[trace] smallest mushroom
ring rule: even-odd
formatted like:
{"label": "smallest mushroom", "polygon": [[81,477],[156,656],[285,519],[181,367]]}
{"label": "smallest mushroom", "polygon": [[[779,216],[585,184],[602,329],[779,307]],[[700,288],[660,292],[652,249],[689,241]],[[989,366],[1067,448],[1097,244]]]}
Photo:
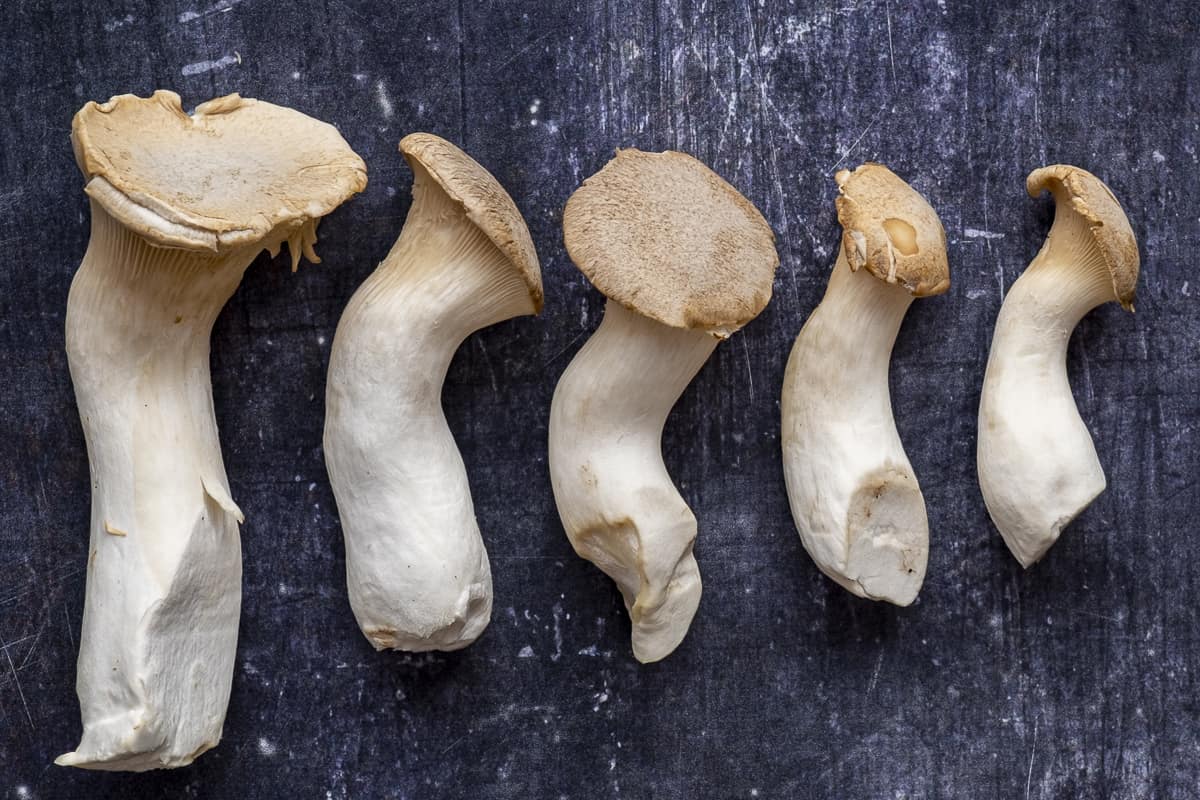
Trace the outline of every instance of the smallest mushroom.
{"label": "smallest mushroom", "polygon": [[1105,489],[1106,479],[1089,432],[1076,407],[1066,373],[1066,352],[1071,333],[1086,312],[1113,300],[1132,312],[1139,269],[1137,243],[1125,213],[1108,187],[1091,173],[1074,166],[1056,165],[1035,170],[1027,178],[1027,191],[1033,198],[1048,190],[1057,204],[1054,221],[1042,249],[1007,293],[998,316],[981,395],[978,428],[977,464],[981,490],[990,515],[1014,556],[1027,568],[1041,558],[1058,538],[1062,530]]}
{"label": "smallest mushroom", "polygon": [[615,580],[631,617],[633,651],[639,662],[657,661],[674,651],[686,633],[700,601],[701,579],[692,550],[697,531],[696,518],[673,484],[661,458],[661,437],[667,414],[718,344],[753,319],[767,305],[778,260],[772,231],[757,209],[731,186],[696,159],[678,152],[650,153],[625,148],[572,195],[562,217],[566,245],[573,262],[608,299],[602,324],[563,373],[554,394],[549,429],[549,460],[554,493],[563,526],[575,550]]}
{"label": "smallest mushroom", "polygon": [[841,193],[835,203],[843,231],[841,248],[824,297],[799,333],[787,364],[781,403],[784,471],[791,510],[804,547],[824,573],[855,595],[905,606],[914,600],[922,584],[928,557],[928,526],[924,499],[895,427],[888,384],[889,361],[895,338],[912,299],[944,293],[950,285],[945,236],[938,216],[922,196],[882,164],[867,163],[852,172],[840,170],[835,177]]}

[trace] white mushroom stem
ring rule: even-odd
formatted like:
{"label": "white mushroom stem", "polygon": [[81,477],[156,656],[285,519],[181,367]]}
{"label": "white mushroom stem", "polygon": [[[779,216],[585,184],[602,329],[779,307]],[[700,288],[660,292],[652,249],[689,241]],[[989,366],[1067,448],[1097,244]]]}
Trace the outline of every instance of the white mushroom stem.
{"label": "white mushroom stem", "polygon": [[793,515],[806,550],[825,574],[857,596],[905,605],[912,603],[923,581],[928,555],[928,526],[924,501],[894,424],[888,382],[890,357],[896,335],[913,297],[904,287],[881,280],[864,268],[852,272],[842,249],[823,299],[800,332],[787,363],[781,404],[785,478]]}
{"label": "white mushroom stem", "polygon": [[92,510],[86,593],[77,678],[84,730],[78,749],[59,757],[55,763],[96,769],[139,770],[186,765],[219,741],[231,686],[239,616],[241,560],[238,525],[243,515],[231,498],[220,451],[210,386],[209,339],[213,322],[262,244],[218,256],[154,247],[116,221],[98,202],[91,202],[92,238],[70,290],[66,321],[67,352],[91,464]]}
{"label": "white mushroom stem", "polygon": [[443,413],[440,392],[450,361],[463,340],[477,329],[536,311],[528,286],[512,263],[423,170],[415,163],[414,204],[399,238],[384,261],[354,294],[340,321],[331,354],[326,400],[325,455],[344,533],[349,597],[360,628],[377,649],[456,650],[474,642],[489,622],[492,603],[492,581],[487,555],[476,519],[465,467]]}
{"label": "white mushroom stem", "polygon": [[692,550],[697,531],[696,518],[675,487],[662,461],[661,436],[668,413],[721,339],[705,331],[670,327],[632,312],[609,299],[602,324],[565,370],[554,393],[549,428],[549,459],[553,488],[563,525],[576,553],[595,564],[616,581],[632,620],[632,641],[635,657],[644,663],[659,660],[672,652],[685,635],[699,603],[702,582]]}
{"label": "white mushroom stem", "polygon": [[1076,407],[1066,373],[1066,356],[1069,337],[1081,318],[1096,306],[1115,300],[1112,275],[1086,230],[1072,236],[1067,226],[1086,224],[1065,211],[1056,217],[1055,228],[1061,227],[1008,292],[998,317],[981,395],[977,457],[980,483],[989,513],[1014,556],[1027,568],[1042,557],[1067,525],[1105,489],[1107,482],[1090,435]]}

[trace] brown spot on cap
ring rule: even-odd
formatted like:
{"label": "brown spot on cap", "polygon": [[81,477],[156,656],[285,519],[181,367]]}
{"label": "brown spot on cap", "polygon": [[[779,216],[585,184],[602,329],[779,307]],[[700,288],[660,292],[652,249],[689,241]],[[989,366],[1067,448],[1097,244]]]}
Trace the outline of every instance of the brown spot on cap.
{"label": "brown spot on cap", "polygon": [[1116,298],[1125,309],[1132,311],[1140,265],[1137,242],[1125,212],[1109,188],[1096,176],[1078,167],[1060,164],[1043,167],[1033,171],[1027,178],[1026,187],[1030,197],[1036,197],[1043,191],[1050,191],[1055,198],[1057,215],[1065,210],[1080,215],[1086,223],[1100,254],[1109,270]]}
{"label": "brown spot on cap", "polygon": [[836,203],[838,219],[843,229],[842,243],[850,268],[855,271],[864,266],[874,276],[886,282],[901,285],[915,297],[935,296],[948,290],[950,281],[945,234],[938,215],[922,196],[883,164],[866,163],[853,171],[841,170],[834,176],[840,190]]}
{"label": "brown spot on cap", "polygon": [[771,229],[757,209],[733,187],[696,159],[680,152],[651,153],[624,148],[570,197],[563,214],[564,239],[571,259],[601,292],[634,312],[672,327],[704,330],[726,337],[757,316],[769,301],[778,258]]}
{"label": "brown spot on cap", "polygon": [[366,167],[334,127],[291,109],[231,94],[199,105],[191,117],[183,111],[178,94],[159,90],[148,98],[121,94],[100,105],[90,101],[73,117],[72,140],[78,164],[87,179],[86,193],[116,219],[157,246],[218,253],[297,230],[328,213],[366,186]]}
{"label": "brown spot on cap", "polygon": [[398,147],[410,165],[420,164],[450,198],[461,206],[470,220],[504,253],[526,282],[537,313],[543,308],[543,287],[538,257],[523,216],[508,193],[488,171],[458,147],[446,140],[430,133],[413,133],[403,138]]}

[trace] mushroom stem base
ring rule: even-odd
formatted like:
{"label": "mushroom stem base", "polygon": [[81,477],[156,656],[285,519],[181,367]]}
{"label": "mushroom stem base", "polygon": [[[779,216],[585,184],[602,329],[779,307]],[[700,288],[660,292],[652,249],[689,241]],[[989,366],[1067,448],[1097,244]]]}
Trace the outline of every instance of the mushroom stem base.
{"label": "mushroom stem base", "polygon": [[1066,371],[1066,352],[1071,333],[1084,314],[1114,297],[1111,282],[1103,271],[1048,263],[1041,255],[1011,287],[998,316],[981,395],[978,425],[977,466],[982,493],[991,518],[1013,554],[1024,567],[1032,566],[1056,542],[1062,530],[1104,490],[1107,482],[1090,434],[1077,409]]}
{"label": "mushroom stem base", "polygon": [[672,328],[638,315],[609,300],[602,324],[566,369],[554,393],[549,430],[549,459],[553,488],[562,524],[577,554],[595,564],[616,581],[632,620],[632,640],[635,657],[644,663],[659,660],[671,653],[684,637],[698,606],[702,583],[692,550],[697,531],[696,519],[669,477],[661,456],[661,434],[670,409],[720,341],[705,331]]}
{"label": "mushroom stem base", "polygon": [[219,741],[231,687],[240,607],[241,559],[238,524],[243,516],[231,499],[220,452],[210,387],[209,340],[212,323],[254,256],[248,249],[219,258],[156,248],[123,227],[93,201],[91,243],[71,286],[66,323],[68,359],[88,449],[92,488],[91,530],[77,684],[84,730],[78,749],[57,759],[58,764],[105,770],[144,770],[185,765]]}
{"label": "mushroom stem base", "polygon": [[913,297],[903,287],[886,283],[863,268],[852,272],[843,247],[823,299],[799,333],[787,364],[781,403],[784,472],[792,514],[804,547],[822,572],[855,595],[905,606],[913,601],[922,585],[928,557],[928,525],[923,497],[895,426],[887,381],[893,343]]}

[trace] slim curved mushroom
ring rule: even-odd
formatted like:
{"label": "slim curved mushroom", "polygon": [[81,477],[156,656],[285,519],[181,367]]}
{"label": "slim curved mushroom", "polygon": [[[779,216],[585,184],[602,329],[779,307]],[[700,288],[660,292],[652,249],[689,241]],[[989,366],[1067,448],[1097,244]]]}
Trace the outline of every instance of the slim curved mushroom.
{"label": "slim curved mushroom", "polygon": [[895,338],[913,298],[940,294],[950,287],[944,230],[937,215],[924,198],[883,165],[870,163],[834,176],[841,191],[835,203],[843,233],[839,254],[823,300],[805,323],[793,347],[786,369],[781,403],[784,474],[793,517],[804,546],[823,573],[857,596],[908,606],[922,586],[928,555],[928,526],[923,496],[895,427],[888,384],[889,363]]}
{"label": "slim curved mushroom", "polygon": [[1066,373],[1066,350],[1072,332],[1082,317],[1095,307],[1114,300],[1132,312],[1139,269],[1137,243],[1126,215],[1108,187],[1093,175],[1075,166],[1055,165],[1035,170],[1027,178],[1027,191],[1033,198],[1048,189],[1057,203],[1054,222],[1040,252],[1010,289],[999,312],[982,390],[978,427],[977,464],[981,490],[990,515],[1014,556],[1027,568],[1040,559],[1057,539],[1063,529],[1103,491],[1107,483],[1089,433],[1077,410]]}
{"label": "slim curved mushroom", "polygon": [[302,252],[313,262],[316,221],[366,185],[365,166],[333,127],[292,110],[233,95],[212,100],[187,116],[174,93],[161,91],[146,99],[124,94],[103,104],[89,103],[73,118],[72,141],[91,202],[92,230],[87,251],[71,285],[66,316],[67,353],[91,465],[92,513],[85,605],[76,682],[85,730],[76,751],[58,757],[57,764],[108,770],[142,770],[185,765],[219,741],[231,686],[241,597],[240,510],[231,498],[219,447],[210,386],[209,341],[212,324],[256,254],[288,242],[294,268]]}
{"label": "slim curved mushroom", "polygon": [[570,197],[562,218],[566,245],[573,262],[608,299],[603,322],[564,372],[554,393],[549,428],[549,461],[555,498],[565,531],[578,555],[596,564],[617,583],[631,617],[634,656],[641,662],[657,661],[673,651],[685,635],[699,603],[702,581],[692,552],[697,520],[674,486],[661,458],[661,435],[668,412],[719,343],[753,319],[768,303],[778,259],[771,229],[754,206],[711,170],[690,156],[675,152],[653,154],[626,148]]}
{"label": "slim curved mushroom", "polygon": [[325,456],[344,532],[349,599],[361,630],[376,648],[415,651],[460,649],[477,639],[490,620],[493,584],[487,556],[477,523],[464,464],[442,412],[441,389],[450,361],[465,337],[479,329],[516,316],[539,313],[543,296],[538,259],[523,218],[508,194],[484,168],[449,142],[424,132],[405,136],[399,147],[414,172],[413,202],[400,235],[387,257],[354,294],[340,320],[331,353],[326,396]]}

